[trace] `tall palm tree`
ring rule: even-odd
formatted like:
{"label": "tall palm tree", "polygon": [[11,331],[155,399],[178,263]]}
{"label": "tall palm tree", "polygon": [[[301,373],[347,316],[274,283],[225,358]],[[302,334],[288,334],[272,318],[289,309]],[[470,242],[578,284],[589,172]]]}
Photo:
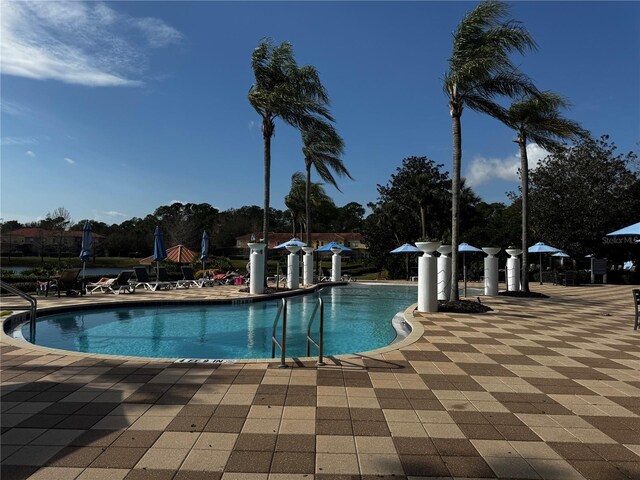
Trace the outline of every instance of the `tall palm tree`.
{"label": "tall palm tree", "polygon": [[[287,124],[300,129],[309,128],[322,119],[333,121],[328,109],[328,96],[320,81],[318,73],[313,66],[297,66],[291,43],[285,42],[275,47],[271,40],[267,38],[262,40],[252,55],[252,66],[256,81],[251,87],[248,94],[249,101],[262,119],[262,131],[264,143],[264,205],[263,228],[264,242],[268,244],[269,221],[271,149],[271,139],[275,130],[275,121],[278,117]],[[265,263],[267,258],[265,248]]]}
{"label": "tall palm tree", "polygon": [[338,176],[352,178],[340,157],[344,151],[344,142],[333,126],[327,122],[319,122],[308,128],[302,130],[303,152],[306,170],[305,206],[306,228],[306,235],[305,242],[311,247],[311,201],[310,197],[312,188],[311,175],[311,170],[313,166],[320,178],[340,191],[332,171]]}
{"label": "tall palm tree", "polygon": [[457,255],[460,214],[460,177],[462,152],[461,145],[461,117],[464,107],[496,117],[504,113],[505,109],[495,102],[496,97],[505,96],[512,97],[518,95],[537,92],[528,77],[519,72],[508,56],[515,51],[522,53],[535,47],[535,43],[527,31],[519,22],[504,19],[510,11],[508,5],[498,0],[489,0],[481,3],[472,11],[465,16],[454,33],[453,51],[449,61],[449,68],[444,77],[444,91],[447,96],[452,122],[453,145],[452,204],[452,244],[453,245],[451,295],[452,300],[458,300],[458,260]]}
{"label": "tall palm tree", "polygon": [[515,141],[519,146],[521,161],[520,174],[521,178],[522,210],[522,275],[521,284],[524,291],[529,292],[527,271],[528,259],[528,216],[529,212],[528,199],[528,169],[527,140],[549,150],[559,147],[563,140],[586,136],[587,132],[577,122],[564,118],[559,111],[569,107],[569,102],[559,94],[546,90],[535,95],[527,95],[513,102],[502,120],[506,125],[515,130],[517,136]]}

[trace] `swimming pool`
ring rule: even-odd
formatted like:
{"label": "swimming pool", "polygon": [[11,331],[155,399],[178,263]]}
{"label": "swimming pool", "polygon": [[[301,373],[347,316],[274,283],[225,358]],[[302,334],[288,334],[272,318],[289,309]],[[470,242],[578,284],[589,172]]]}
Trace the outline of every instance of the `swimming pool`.
{"label": "swimming pool", "polygon": [[[279,301],[272,300],[241,305],[192,305],[124,306],[115,308],[75,311],[39,317],[37,324],[37,344],[54,348],[90,353],[153,357],[222,359],[267,358],[271,357],[271,332]],[[342,287],[333,287],[320,290],[325,306],[324,354],[331,355],[362,352],[386,346],[394,340],[396,332],[391,323],[392,317],[417,301],[417,289],[415,285],[367,285],[352,284]],[[316,294],[288,298],[287,339],[287,357],[306,356],[306,335],[307,323],[315,305]],[[23,325],[22,330],[24,337],[28,339],[28,325]],[[313,337],[317,338],[318,323],[316,318]],[[318,353],[312,349],[311,356]]]}

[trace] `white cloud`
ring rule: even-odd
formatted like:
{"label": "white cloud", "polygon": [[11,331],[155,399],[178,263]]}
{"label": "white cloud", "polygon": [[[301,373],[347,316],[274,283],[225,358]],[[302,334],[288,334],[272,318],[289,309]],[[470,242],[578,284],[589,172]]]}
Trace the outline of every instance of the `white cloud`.
{"label": "white cloud", "polygon": [[1,141],[2,145],[24,145],[37,144],[38,140],[34,137],[3,137]]}
{"label": "white cloud", "polygon": [[64,159],[68,164],[72,164],[76,163],[73,159],[66,157]]}
{"label": "white cloud", "polygon": [[252,120],[248,124],[248,128],[249,130],[253,130],[257,124],[256,123],[256,122]]}
{"label": "white cloud", "polygon": [[[474,187],[488,182],[494,179],[499,179],[511,181],[519,181],[520,153],[518,152],[513,155],[503,158],[488,158],[480,156],[474,157],[467,168],[465,177],[469,186]],[[534,169],[542,159],[549,155],[548,151],[534,143],[527,144],[527,154],[529,169]]]}
{"label": "white cloud", "polygon": [[30,150],[28,150],[25,152],[25,156],[26,155],[33,158],[34,157],[36,156],[34,152]]}
{"label": "white cloud", "polygon": [[116,211],[111,210],[113,211],[108,211],[102,212],[105,216],[113,218],[116,217],[127,217],[127,215],[123,213]]}
{"label": "white cloud", "polygon": [[19,104],[2,99],[0,102],[0,110],[3,114],[17,116],[23,116],[29,113],[29,109]]}
{"label": "white cloud", "polygon": [[183,204],[183,205],[187,203],[186,201],[178,200],[171,200],[169,203],[169,205],[172,205],[176,203]]}
{"label": "white cloud", "polygon": [[148,49],[166,46],[181,39],[183,34],[156,18],[135,18],[119,13],[102,3],[65,1],[61,2],[22,2],[3,2],[1,26],[3,33],[1,51],[1,72],[6,74],[41,80],[56,80],[68,83],[89,86],[135,86],[143,84],[137,79],[146,67]]}

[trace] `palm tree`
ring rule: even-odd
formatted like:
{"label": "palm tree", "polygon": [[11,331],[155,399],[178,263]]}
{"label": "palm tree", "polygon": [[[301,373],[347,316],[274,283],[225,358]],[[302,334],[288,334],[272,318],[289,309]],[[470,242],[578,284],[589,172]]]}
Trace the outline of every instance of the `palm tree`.
{"label": "palm tree", "polygon": [[[300,129],[309,128],[322,119],[333,121],[328,111],[328,97],[315,68],[311,66],[298,66],[295,59],[292,45],[286,41],[275,47],[271,40],[267,38],[262,40],[252,55],[252,66],[256,81],[251,87],[248,94],[249,101],[262,119],[262,131],[264,142],[264,195],[263,240],[268,246],[270,189],[271,141],[275,128],[275,120],[279,118],[288,124]],[[267,250],[265,248],[265,263]]]}
{"label": "palm tree", "polygon": [[519,146],[521,161],[520,174],[521,178],[522,210],[522,291],[529,291],[527,271],[528,259],[528,215],[529,211],[528,200],[528,159],[526,147],[528,140],[548,150],[559,147],[562,140],[583,137],[588,133],[578,123],[562,117],[560,110],[569,108],[569,101],[554,92],[546,91],[533,95],[527,95],[513,102],[502,121],[516,132],[517,137],[515,141]]}
{"label": "palm tree", "polygon": [[452,269],[451,296],[452,300],[458,300],[458,262],[457,255],[460,213],[461,133],[461,116],[465,106],[493,117],[498,117],[503,114],[505,109],[495,102],[496,97],[505,96],[511,97],[523,94],[535,93],[536,89],[527,76],[520,73],[508,57],[514,50],[522,53],[535,47],[535,43],[527,31],[519,22],[504,19],[509,11],[509,6],[500,1],[492,0],[482,2],[472,11],[464,17],[454,33],[453,51],[449,61],[449,68],[444,78],[444,91],[447,96],[452,122],[453,145],[452,204]]}
{"label": "palm tree", "polygon": [[306,183],[305,176],[302,172],[296,172],[292,175],[291,182],[291,187],[290,191],[285,198],[285,204],[291,213],[293,221],[293,236],[296,236],[296,230],[295,225],[297,220],[300,227],[301,239],[303,227],[308,231],[307,215],[304,211],[312,208],[316,211],[324,206],[332,205],[333,202],[324,189],[321,183],[310,182]]}
{"label": "palm tree", "polygon": [[308,128],[302,130],[303,152],[306,170],[305,206],[306,228],[306,235],[305,242],[311,247],[311,191],[312,187],[311,176],[311,169],[314,168],[322,180],[340,190],[334,177],[332,171],[338,176],[352,178],[340,157],[344,151],[344,142],[332,125],[326,122],[319,122]]}

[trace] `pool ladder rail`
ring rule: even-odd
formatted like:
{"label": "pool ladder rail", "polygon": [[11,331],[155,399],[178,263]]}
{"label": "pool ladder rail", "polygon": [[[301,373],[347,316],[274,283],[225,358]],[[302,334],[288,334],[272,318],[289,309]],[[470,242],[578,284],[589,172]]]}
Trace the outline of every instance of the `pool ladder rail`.
{"label": "pool ladder rail", "polygon": [[[35,342],[36,328],[36,322],[37,300],[36,298],[16,288],[10,284],[1,280],[0,283],[1,288],[15,295],[16,295],[29,302],[30,306],[29,327],[29,340],[32,344]],[[8,310],[25,310],[25,306],[17,306],[7,305],[4,301],[7,297],[3,297],[2,308]]]}
{"label": "pool ladder rail", "polygon": [[[318,296],[315,307],[308,322],[306,340],[306,350],[307,356],[310,356],[310,348],[311,344],[317,347],[319,352],[317,366],[324,366],[323,357],[324,327],[324,304],[322,298]],[[275,352],[276,346],[280,348],[281,359],[279,368],[287,368],[286,360],[286,335],[287,313],[287,299],[283,298],[277,311],[272,330],[272,346],[271,357],[275,359]],[[318,311],[320,312],[319,336],[318,343],[311,338],[311,330],[313,323]],[[276,335],[278,324],[281,316],[282,318],[281,338],[279,341]]]}

